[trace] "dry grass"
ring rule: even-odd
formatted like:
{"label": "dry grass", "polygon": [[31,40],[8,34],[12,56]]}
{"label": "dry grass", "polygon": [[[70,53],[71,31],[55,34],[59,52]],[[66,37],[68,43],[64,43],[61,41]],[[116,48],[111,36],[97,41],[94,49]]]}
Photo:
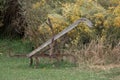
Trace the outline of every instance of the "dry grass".
{"label": "dry grass", "polygon": [[94,69],[107,70],[109,70],[115,68],[120,68],[120,65],[118,64],[110,64],[108,65],[93,65],[89,66],[89,68]]}
{"label": "dry grass", "polygon": [[113,49],[111,45],[103,45],[105,44],[100,41],[99,42],[95,41],[90,41],[92,42],[88,45],[84,45],[82,48],[82,49],[77,50],[73,51],[73,49],[69,50],[68,52],[72,54],[74,53],[78,58],[78,62],[79,64],[84,63],[95,65],[99,65],[114,64],[120,64],[120,46],[118,45],[116,45]]}

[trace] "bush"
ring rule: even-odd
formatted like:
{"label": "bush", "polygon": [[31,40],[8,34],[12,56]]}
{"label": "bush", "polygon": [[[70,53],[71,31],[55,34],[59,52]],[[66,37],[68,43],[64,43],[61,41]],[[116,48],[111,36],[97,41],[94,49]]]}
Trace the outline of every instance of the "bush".
{"label": "bush", "polygon": [[[118,0],[108,0],[110,1],[103,0],[103,2],[102,2],[99,0],[97,0],[97,2],[94,0],[68,0],[64,2],[63,0],[60,1],[48,0],[48,3],[46,0],[40,1],[36,0],[32,2],[29,2],[32,4],[28,6],[28,16],[29,27],[27,30],[27,34],[32,42],[34,43],[35,47],[37,47],[43,43],[51,37],[52,35],[51,31],[48,25],[46,24],[47,18],[50,18],[51,21],[54,29],[55,34],[57,34],[58,33],[71,24],[76,20],[83,17],[90,19],[93,23],[94,25],[93,29],[89,29],[84,23],[79,24],[77,28],[74,29],[68,33],[58,40],[57,39],[59,47],[60,46],[62,45],[65,46],[59,49],[67,49],[71,48],[71,47],[79,50],[80,49],[79,53],[82,54],[80,58],[89,61],[94,62],[98,57],[98,62],[102,61],[106,63],[108,61],[107,60],[111,62],[109,59],[110,59],[115,62],[117,61],[118,60],[119,62],[119,59],[114,53],[118,55],[119,55],[119,51],[115,51],[120,47],[116,47],[120,39],[120,19],[119,21],[120,15],[119,16],[120,12],[119,13],[120,6],[118,2]],[[114,61],[112,58],[113,54],[114,56],[114,60],[116,57],[116,60]],[[62,40],[66,40],[65,42]]]}

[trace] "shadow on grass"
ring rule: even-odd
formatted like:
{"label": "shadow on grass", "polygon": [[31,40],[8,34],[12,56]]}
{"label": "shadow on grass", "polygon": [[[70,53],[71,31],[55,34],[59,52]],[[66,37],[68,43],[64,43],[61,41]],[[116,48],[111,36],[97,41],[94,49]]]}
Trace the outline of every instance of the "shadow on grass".
{"label": "shadow on grass", "polygon": [[[35,69],[35,64],[34,64],[31,66],[29,66],[29,59],[27,58],[18,58],[14,57],[0,56],[0,60],[1,64],[0,62],[1,67],[6,68],[4,67],[8,68],[6,67],[13,69],[31,69],[31,68]],[[61,62],[56,61],[50,62],[49,60],[43,59],[41,60],[43,61],[41,61],[36,69],[41,69],[45,68],[48,69],[59,69],[72,68],[77,66],[73,63],[71,63],[67,61],[59,61]]]}
{"label": "shadow on grass", "polygon": [[[55,62],[50,63],[52,62],[43,63],[45,62],[40,62],[37,68],[35,69],[44,69],[42,68],[51,69],[60,69],[71,68],[76,67],[76,65],[72,63],[66,61],[62,61],[58,62],[55,61]],[[31,67],[31,68],[35,68],[35,65],[34,65],[32,66]]]}

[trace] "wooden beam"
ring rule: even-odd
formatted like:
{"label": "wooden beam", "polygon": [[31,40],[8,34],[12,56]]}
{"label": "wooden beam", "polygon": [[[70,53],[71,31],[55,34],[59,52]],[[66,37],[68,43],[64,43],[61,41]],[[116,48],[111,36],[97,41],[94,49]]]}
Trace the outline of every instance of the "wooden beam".
{"label": "wooden beam", "polygon": [[[85,18],[80,18],[82,19],[79,19],[69,26],[62,31],[56,35],[54,36],[54,40],[55,40],[59,38],[68,32],[75,28],[79,23],[84,22],[89,26],[87,27],[92,27],[92,25],[91,21]],[[52,43],[52,38],[50,39],[44,43],[39,47],[28,54],[27,57],[31,57],[35,54],[40,51],[44,48]]]}

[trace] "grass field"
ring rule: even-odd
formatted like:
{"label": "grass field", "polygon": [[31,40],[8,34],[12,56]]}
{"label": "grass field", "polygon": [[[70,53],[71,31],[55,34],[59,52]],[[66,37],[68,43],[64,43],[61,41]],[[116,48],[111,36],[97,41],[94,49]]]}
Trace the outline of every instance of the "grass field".
{"label": "grass field", "polygon": [[33,67],[29,67],[28,62],[28,60],[23,58],[17,59],[19,58],[10,58],[2,56],[0,58],[0,80],[109,80],[108,78],[103,75],[101,75],[101,73],[90,70],[86,70],[81,68],[81,69],[69,66],[63,66],[63,64],[62,64],[58,67],[53,67],[52,64],[41,64],[38,69],[36,69]]}
{"label": "grass field", "polygon": [[32,50],[28,48],[30,47],[25,45],[29,45],[28,42],[22,43],[19,39],[18,41],[0,40],[0,80],[120,80],[120,68],[113,68],[109,70],[91,69],[86,66],[80,65],[82,66],[76,67],[68,63],[64,62],[58,63],[60,64],[55,67],[56,66],[52,66],[57,63],[49,63],[41,62],[38,69],[36,69],[32,66],[33,67],[29,67],[29,60],[26,58],[13,58],[9,57],[6,55],[8,51],[7,50],[11,48],[14,53],[21,53],[25,52],[26,53]]}

